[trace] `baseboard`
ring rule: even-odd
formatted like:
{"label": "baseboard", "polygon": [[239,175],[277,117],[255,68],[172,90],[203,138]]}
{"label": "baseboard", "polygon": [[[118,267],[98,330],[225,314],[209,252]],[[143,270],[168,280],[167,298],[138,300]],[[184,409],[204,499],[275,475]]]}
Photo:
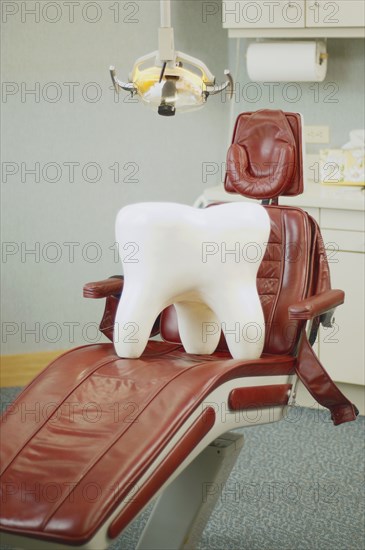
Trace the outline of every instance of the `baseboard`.
{"label": "baseboard", "polygon": [[4,355],[0,356],[0,362],[1,366],[0,371],[0,387],[10,387],[23,386],[27,384],[52,361],[65,351],[57,351],[41,352],[33,353],[10,355]]}

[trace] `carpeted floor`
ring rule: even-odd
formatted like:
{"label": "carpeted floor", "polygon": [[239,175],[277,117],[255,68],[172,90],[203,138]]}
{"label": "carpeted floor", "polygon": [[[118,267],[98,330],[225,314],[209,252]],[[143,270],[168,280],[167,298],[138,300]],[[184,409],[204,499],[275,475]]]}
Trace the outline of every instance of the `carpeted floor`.
{"label": "carpeted floor", "polygon": [[[259,426],[244,430],[245,444],[234,469],[205,530],[198,550],[365,550],[364,439],[365,417],[359,417],[356,422],[334,427],[327,412],[311,409],[295,408],[286,419],[273,425]],[[111,546],[109,550],[133,550],[150,512],[150,507],[126,529],[123,535]],[[0,391],[3,407],[13,400],[20,388],[7,388]]]}

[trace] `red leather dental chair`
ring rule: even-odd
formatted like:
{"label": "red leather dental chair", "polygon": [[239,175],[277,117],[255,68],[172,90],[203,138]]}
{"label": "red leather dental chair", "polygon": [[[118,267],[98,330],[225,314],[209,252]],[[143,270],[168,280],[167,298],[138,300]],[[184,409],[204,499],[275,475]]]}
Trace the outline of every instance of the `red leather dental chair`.
{"label": "red leather dental chair", "polygon": [[[332,290],[324,246],[316,222],[302,209],[278,205],[280,196],[301,194],[303,190],[302,125],[299,114],[265,110],[239,115],[227,158],[226,191],[263,201],[271,219],[271,232],[268,246],[258,274],[257,285],[266,321],[265,346],[261,358],[253,361],[234,360],[230,357],[223,336],[213,356],[188,355],[181,345],[173,306],[163,311],[156,322],[151,336],[161,335],[163,341],[151,340],[140,359],[121,359],[115,353],[112,343],[88,345],[71,350],[54,361],[28,385],[3,416],[1,477],[2,497],[1,528],[4,542],[17,548],[50,549],[72,547],[105,549],[145,507],[155,496],[160,495],[160,512],[165,505],[165,524],[160,524],[164,514],[156,512],[158,528],[148,528],[138,548],[172,548],[168,542],[159,543],[155,532],[168,531],[171,517],[183,522],[192,510],[178,502],[181,488],[178,484],[193,468],[208,471],[209,452],[219,454],[234,437],[228,430],[253,424],[251,411],[255,411],[256,425],[282,419],[288,406],[294,405],[296,382],[299,378],[318,402],[329,409],[335,425],[354,420],[358,411],[337,388],[321,365],[312,348],[320,322],[330,327],[333,310],[345,301],[342,290]],[[107,299],[100,330],[111,340],[118,299],[123,291],[123,277],[111,278],[84,286],[84,297]],[[183,547],[193,530],[185,525],[185,541],[176,543],[176,547]],[[193,515],[201,512],[192,505]],[[174,511],[173,505],[180,509],[180,515]]]}

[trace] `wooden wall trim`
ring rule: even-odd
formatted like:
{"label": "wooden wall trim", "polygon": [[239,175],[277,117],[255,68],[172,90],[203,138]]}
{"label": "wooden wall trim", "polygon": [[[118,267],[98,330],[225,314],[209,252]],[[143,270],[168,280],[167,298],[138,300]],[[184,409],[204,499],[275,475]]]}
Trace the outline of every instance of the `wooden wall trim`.
{"label": "wooden wall trim", "polygon": [[28,383],[52,361],[64,352],[64,350],[60,351],[55,351],[10,355],[4,355],[0,356],[0,387],[8,387],[23,386]]}

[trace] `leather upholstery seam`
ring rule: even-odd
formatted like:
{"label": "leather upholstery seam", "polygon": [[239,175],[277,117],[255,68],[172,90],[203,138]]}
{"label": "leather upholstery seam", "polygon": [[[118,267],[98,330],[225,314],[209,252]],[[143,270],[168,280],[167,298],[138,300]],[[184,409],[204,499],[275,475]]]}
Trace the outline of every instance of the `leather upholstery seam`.
{"label": "leather upholstery seam", "polygon": [[270,329],[270,334],[269,332],[270,337],[268,342],[266,343],[265,348],[270,347],[272,338],[272,324],[278,303],[279,298],[282,288],[284,272],[286,256],[285,258],[285,250],[286,234],[284,222],[284,218],[282,210],[280,210],[281,232],[281,240],[280,244],[281,252],[281,256],[282,260],[280,264],[280,277],[278,278],[279,284],[276,294],[276,298],[272,307],[268,321],[268,326]]}

